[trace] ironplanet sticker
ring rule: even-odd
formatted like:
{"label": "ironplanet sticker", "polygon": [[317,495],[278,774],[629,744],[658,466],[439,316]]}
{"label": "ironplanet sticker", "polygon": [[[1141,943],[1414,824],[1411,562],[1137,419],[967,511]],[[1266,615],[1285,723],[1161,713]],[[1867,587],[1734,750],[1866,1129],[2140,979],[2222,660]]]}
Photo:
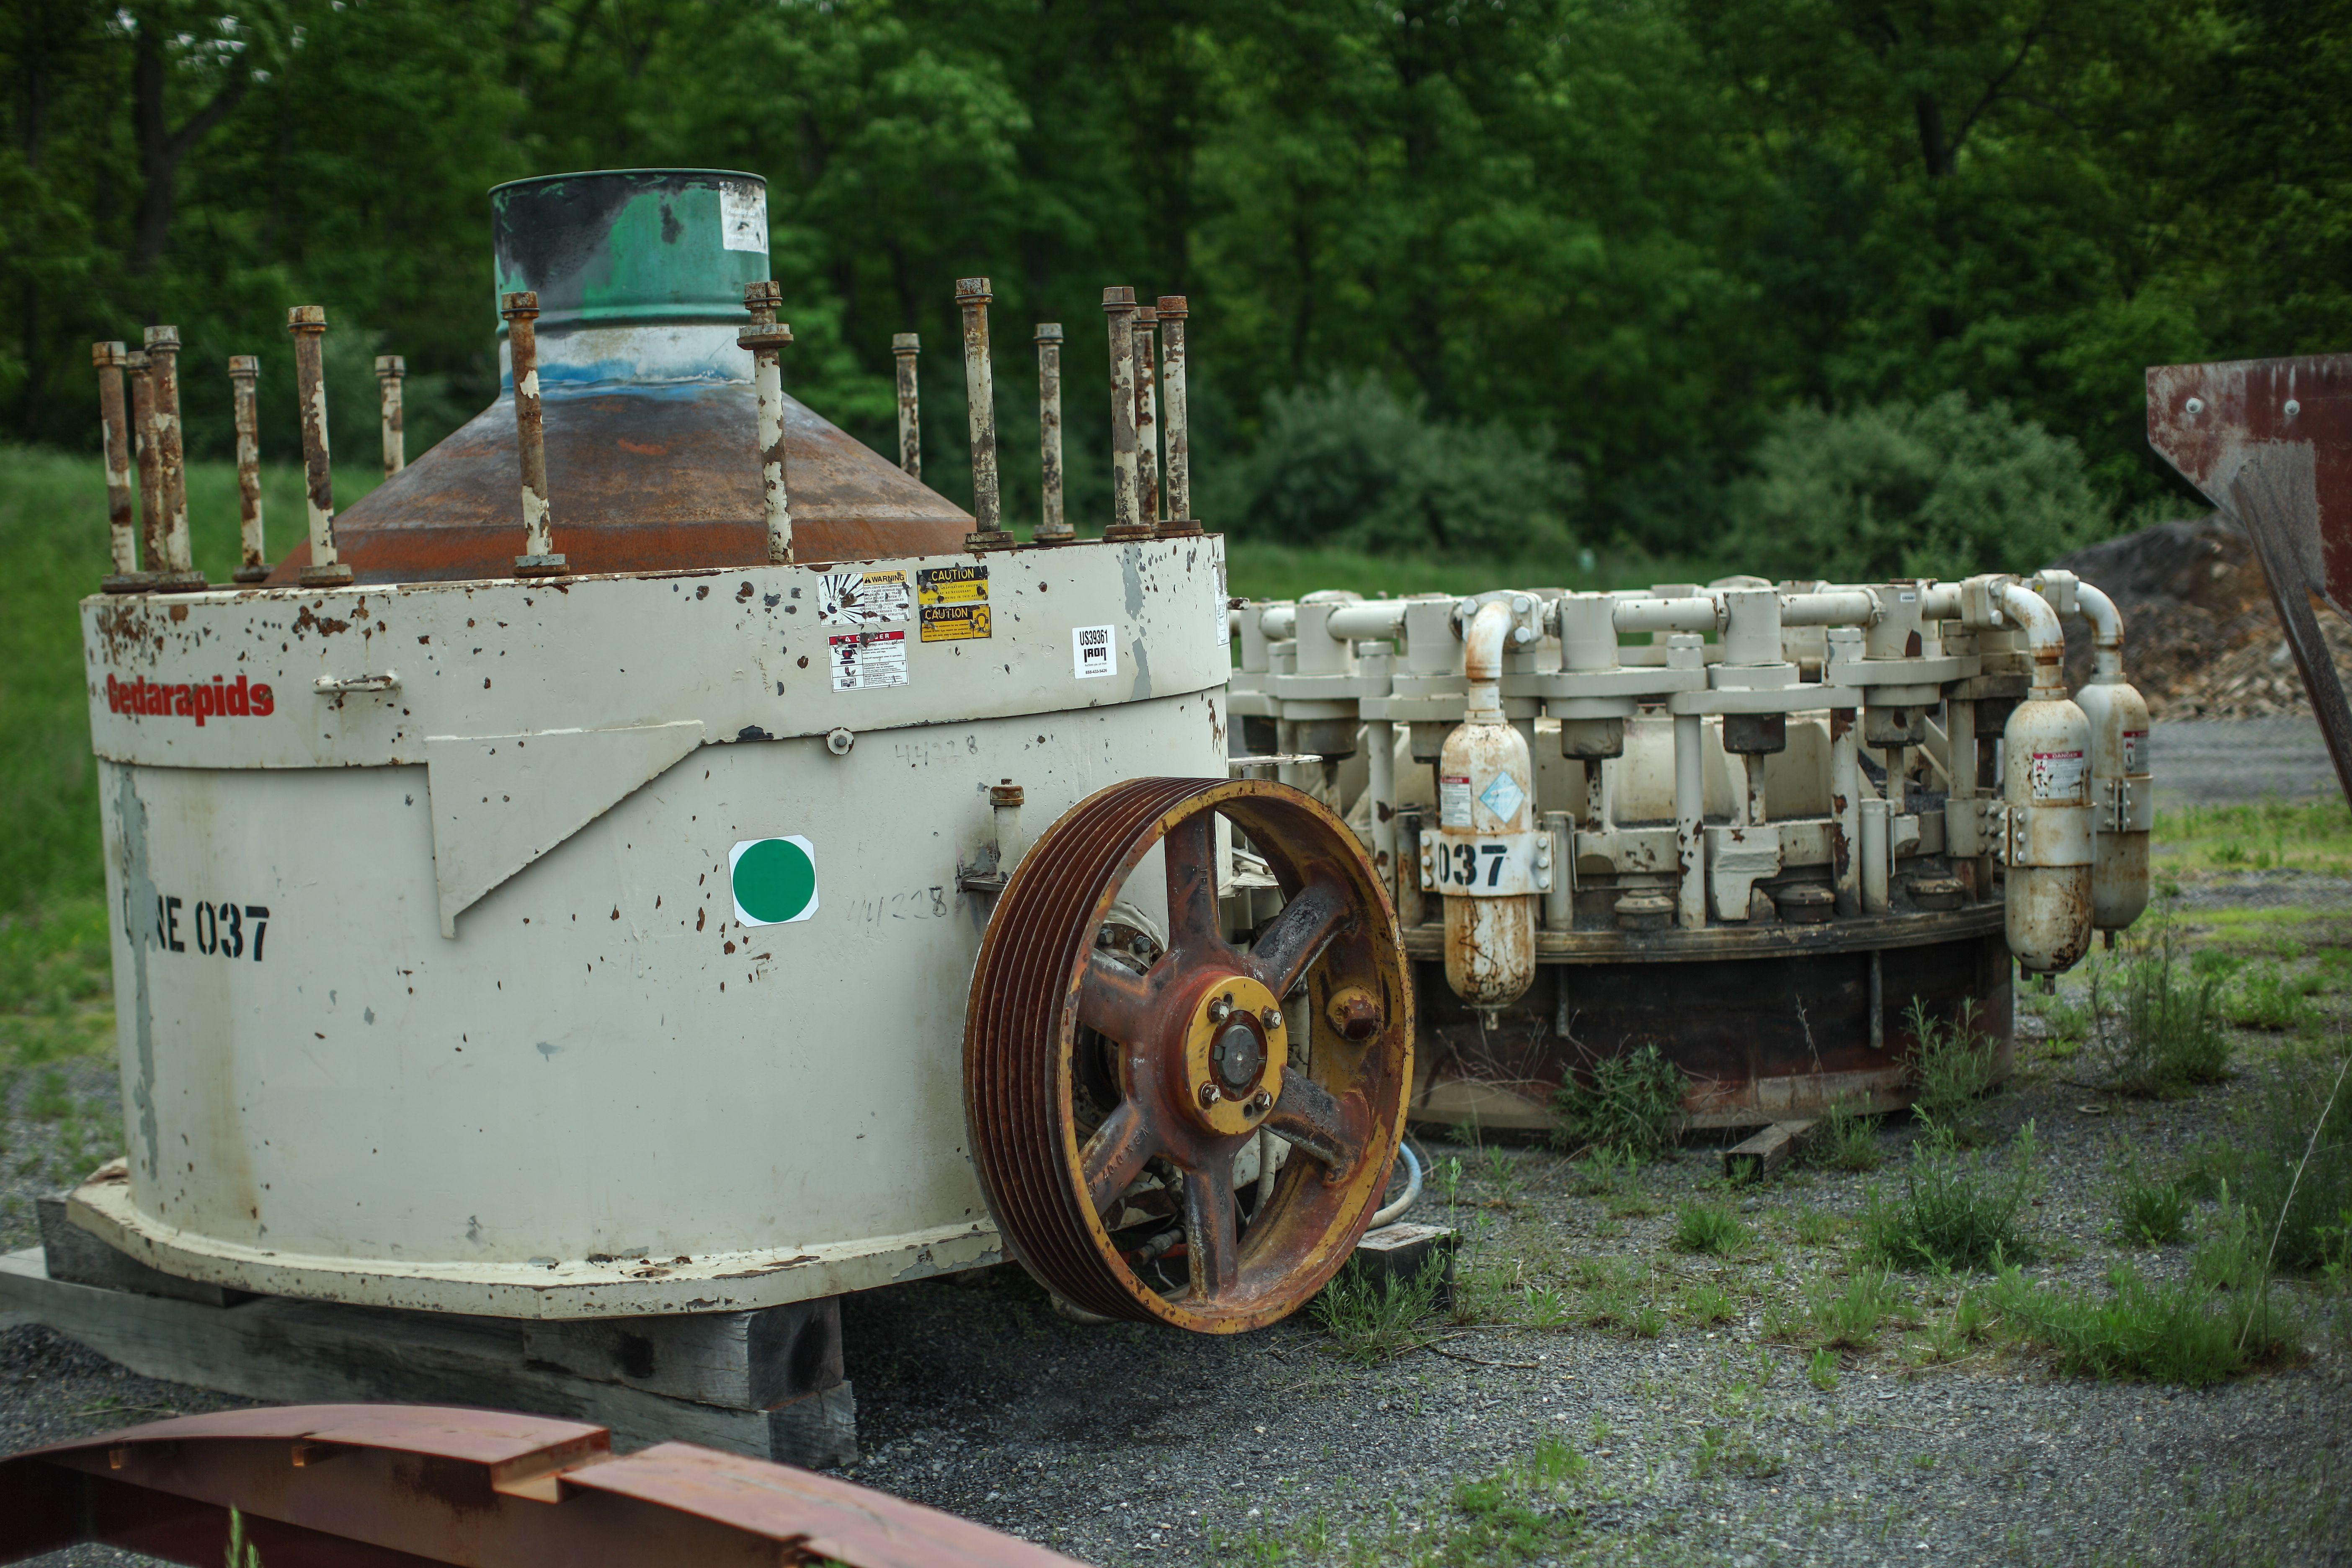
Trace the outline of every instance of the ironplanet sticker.
{"label": "ironplanet sticker", "polygon": [[832,689],[838,691],[909,685],[904,630],[836,634],[828,637]]}

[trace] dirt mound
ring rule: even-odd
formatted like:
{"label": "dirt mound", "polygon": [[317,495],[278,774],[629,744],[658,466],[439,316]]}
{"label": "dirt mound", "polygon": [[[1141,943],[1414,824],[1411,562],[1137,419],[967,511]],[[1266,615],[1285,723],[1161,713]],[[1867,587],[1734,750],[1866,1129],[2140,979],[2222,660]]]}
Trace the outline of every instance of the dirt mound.
{"label": "dirt mound", "polygon": [[[2159,719],[2239,718],[2308,714],[2311,709],[2249,540],[2242,528],[2219,513],[2164,523],[2077,551],[2055,563],[2098,585],[2116,601],[2126,621],[2126,672]],[[2323,605],[2317,615],[2339,670],[2352,671],[2352,628]],[[2078,621],[2068,624],[2070,682],[2078,683],[2091,669],[2088,632]]]}

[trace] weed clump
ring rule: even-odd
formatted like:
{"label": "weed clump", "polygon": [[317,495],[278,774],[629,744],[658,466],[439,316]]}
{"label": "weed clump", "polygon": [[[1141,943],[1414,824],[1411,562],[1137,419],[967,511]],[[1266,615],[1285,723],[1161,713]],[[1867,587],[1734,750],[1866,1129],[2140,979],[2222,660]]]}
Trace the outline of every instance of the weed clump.
{"label": "weed clump", "polygon": [[1572,1076],[1563,1083],[1553,1102],[1558,1121],[1552,1136],[1556,1145],[1566,1150],[1606,1149],[1623,1158],[1646,1159],[1662,1152],[1680,1132],[1687,1079],[1680,1067],[1664,1058],[1654,1043],[1623,1054],[1593,1062],[1589,1081]]}
{"label": "weed clump", "polygon": [[[2220,1082],[2228,1076],[2230,1051],[2222,1000],[2225,973],[2210,966],[2179,962],[2176,930],[2163,921],[2154,942],[2142,942],[2133,957],[2114,970],[2093,973],[2090,1012],[2110,1085],[2126,1095],[2175,1098],[2200,1085]],[[2118,988],[2111,1002],[2108,993],[2111,972]]]}
{"label": "weed clump", "polygon": [[2320,1270],[2344,1257],[2347,1233],[2352,1230],[2352,1107],[2341,1102],[2350,1058],[2331,1058],[2316,1051],[2297,1051],[2288,1056],[2242,1115],[2235,1142],[2235,1195],[2264,1221],[2272,1267],[2300,1271]]}
{"label": "weed clump", "polygon": [[1696,1201],[1679,1207],[1671,1245],[1678,1251],[1716,1256],[1728,1256],[1741,1250],[1748,1238],[1748,1230],[1727,1206]]}
{"label": "weed clump", "polygon": [[1946,1130],[1934,1124],[1914,1145],[1900,1194],[1891,1199],[1874,1183],[1866,1194],[1862,1249],[1864,1257],[1898,1268],[1933,1271],[1981,1269],[2032,1258],[2034,1250],[2022,1227],[2028,1204],[2041,1185],[2033,1124],[2028,1121],[2001,1159],[1964,1152]]}
{"label": "weed clump", "polygon": [[1311,1310],[1339,1355],[1358,1365],[1373,1366],[1419,1348],[1432,1337],[1425,1324],[1437,1310],[1444,1286],[1444,1258],[1433,1255],[1412,1279],[1374,1279],[1350,1269],[1333,1279],[1315,1300]]}
{"label": "weed clump", "polygon": [[1850,1172],[1866,1172],[1877,1170],[1884,1161],[1877,1137],[1877,1118],[1858,1112],[1844,1096],[1834,1098],[1801,1148],[1806,1162],[1822,1169]]}
{"label": "weed clump", "polygon": [[1964,1005],[1953,1019],[1932,1017],[1922,1000],[1915,997],[1906,1013],[1916,1043],[1910,1063],[1915,1114],[1944,1130],[1958,1142],[1971,1145],[1983,1141],[1987,1133],[1976,1102],[1994,1083],[1998,1070],[1995,1042],[1973,1029],[1972,1008]]}
{"label": "weed clump", "polygon": [[2116,1224],[2124,1240],[2134,1245],[2161,1246],[2179,1240],[2183,1234],[2191,1201],[2181,1182],[2154,1179],[2147,1171],[2137,1151],[2127,1142],[2109,1163],[2113,1179],[2112,1203]]}
{"label": "weed clump", "polygon": [[1881,1325],[1891,1317],[1911,1316],[1890,1269],[1862,1267],[1852,1269],[1842,1280],[1826,1279],[1816,1281],[1806,1292],[1808,1327],[1822,1344],[1832,1347],[1865,1349],[1874,1344]]}

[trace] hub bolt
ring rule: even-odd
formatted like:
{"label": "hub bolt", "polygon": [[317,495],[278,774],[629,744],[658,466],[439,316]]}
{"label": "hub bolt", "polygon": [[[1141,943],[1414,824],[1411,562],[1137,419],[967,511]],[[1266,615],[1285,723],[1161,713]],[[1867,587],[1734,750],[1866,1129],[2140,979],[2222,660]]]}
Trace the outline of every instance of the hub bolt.
{"label": "hub bolt", "polygon": [[1251,1101],[1251,1109],[1255,1111],[1262,1113],[1269,1110],[1272,1103],[1272,1095],[1267,1091],[1261,1089]]}
{"label": "hub bolt", "polygon": [[1212,1108],[1222,1097],[1218,1087],[1213,1082],[1204,1081],[1199,1087],[1199,1100],[1203,1109]]}
{"label": "hub bolt", "polygon": [[1210,1003],[1207,1012],[1208,1018],[1213,1024],[1222,1024],[1234,1011],[1229,996],[1220,995]]}
{"label": "hub bolt", "polygon": [[1269,1032],[1279,1030],[1284,1027],[1284,1018],[1281,1009],[1277,1006],[1269,1005],[1261,1013],[1261,1022]]}

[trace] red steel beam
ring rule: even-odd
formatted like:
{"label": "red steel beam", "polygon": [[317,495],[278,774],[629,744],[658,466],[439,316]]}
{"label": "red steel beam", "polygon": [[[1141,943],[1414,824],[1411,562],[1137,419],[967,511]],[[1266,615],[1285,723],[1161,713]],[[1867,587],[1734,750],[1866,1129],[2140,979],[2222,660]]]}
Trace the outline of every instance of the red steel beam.
{"label": "red steel beam", "polygon": [[409,1568],[425,1563],[509,1568],[640,1568],[674,1563],[702,1568],[834,1562],[857,1568],[1077,1568],[1071,1559],[953,1516],[811,1472],[674,1442],[616,1457],[603,1426],[495,1411],[412,1405],[310,1405],[250,1409],[167,1420],[0,1458],[0,1563],[91,1540],[206,1568],[224,1561],[233,1507],[268,1568]]}

